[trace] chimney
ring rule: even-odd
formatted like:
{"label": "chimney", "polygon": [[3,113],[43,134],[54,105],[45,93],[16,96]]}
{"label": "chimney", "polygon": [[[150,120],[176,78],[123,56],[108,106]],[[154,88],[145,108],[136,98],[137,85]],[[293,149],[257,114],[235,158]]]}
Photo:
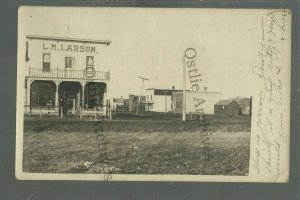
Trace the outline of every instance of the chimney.
{"label": "chimney", "polygon": [[204,92],[207,92],[207,87],[204,87]]}
{"label": "chimney", "polygon": [[175,90],[175,86],[172,86],[172,90]]}

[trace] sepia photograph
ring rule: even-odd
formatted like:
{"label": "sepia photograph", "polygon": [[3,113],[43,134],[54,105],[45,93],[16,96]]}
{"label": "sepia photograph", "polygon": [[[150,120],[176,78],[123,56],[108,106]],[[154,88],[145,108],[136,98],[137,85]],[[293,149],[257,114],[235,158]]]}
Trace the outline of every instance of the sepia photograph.
{"label": "sepia photograph", "polygon": [[18,32],[16,170],[16,178],[24,180],[47,180],[186,181],[287,182],[289,174],[290,88],[291,52],[291,11],[282,9],[213,9],[191,8],[101,8],[71,7],[33,7],[19,7]]}

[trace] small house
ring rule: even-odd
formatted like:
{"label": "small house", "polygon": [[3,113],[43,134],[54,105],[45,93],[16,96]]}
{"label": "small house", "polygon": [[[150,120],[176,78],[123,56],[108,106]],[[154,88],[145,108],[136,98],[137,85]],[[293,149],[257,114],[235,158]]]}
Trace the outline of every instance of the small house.
{"label": "small house", "polygon": [[251,105],[250,106],[251,102],[250,99],[246,97],[237,97],[233,99],[233,100],[239,104],[240,108],[240,112],[241,112],[240,114],[246,115],[250,115]]}
{"label": "small house", "polygon": [[214,106],[214,114],[217,115],[235,116],[238,116],[240,113],[240,107],[238,103],[233,100],[219,100]]}

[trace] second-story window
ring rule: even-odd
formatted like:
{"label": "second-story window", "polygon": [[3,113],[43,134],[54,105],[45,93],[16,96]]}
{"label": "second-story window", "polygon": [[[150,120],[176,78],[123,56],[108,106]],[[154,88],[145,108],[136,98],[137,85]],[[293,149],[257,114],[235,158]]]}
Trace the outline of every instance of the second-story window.
{"label": "second-story window", "polygon": [[94,57],[92,56],[87,56],[86,59],[86,66],[87,70],[89,68],[94,68]]}
{"label": "second-story window", "polygon": [[72,57],[65,57],[65,68],[68,69],[72,69],[74,64],[74,58]]}
{"label": "second-story window", "polygon": [[50,71],[50,59],[51,61],[50,53],[44,53],[43,56],[43,71],[48,72]]}

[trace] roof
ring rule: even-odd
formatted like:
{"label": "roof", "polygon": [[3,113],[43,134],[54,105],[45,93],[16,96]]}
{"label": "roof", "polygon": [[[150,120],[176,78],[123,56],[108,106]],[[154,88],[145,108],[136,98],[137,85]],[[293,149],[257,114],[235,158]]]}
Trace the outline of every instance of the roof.
{"label": "roof", "polygon": [[[134,94],[129,94],[129,98],[131,96],[135,97],[139,97],[140,95]],[[146,98],[146,96],[145,95],[141,95],[141,97],[142,98]]]}
{"label": "roof", "polygon": [[102,40],[98,40],[84,39],[74,38],[60,37],[44,36],[33,35],[29,35],[25,37],[28,39],[32,39],[43,40],[50,40],[63,41],[74,42],[85,43],[104,44],[108,46],[111,42],[112,41]]}
{"label": "roof", "polygon": [[236,102],[233,100],[222,100],[218,101],[215,105],[228,105],[232,103],[232,102]]}
{"label": "roof", "polygon": [[154,95],[168,95],[168,96],[172,95],[172,92],[176,90],[164,89],[155,89],[154,91]]}
{"label": "roof", "polygon": [[236,101],[238,103],[241,101],[245,99],[249,100],[249,98],[245,97],[237,97],[232,100]]}
{"label": "roof", "polygon": [[149,88],[145,90],[154,90],[154,95],[161,95],[165,96],[163,95],[171,96],[173,92],[182,92],[182,90],[165,89],[157,89],[153,88]]}

